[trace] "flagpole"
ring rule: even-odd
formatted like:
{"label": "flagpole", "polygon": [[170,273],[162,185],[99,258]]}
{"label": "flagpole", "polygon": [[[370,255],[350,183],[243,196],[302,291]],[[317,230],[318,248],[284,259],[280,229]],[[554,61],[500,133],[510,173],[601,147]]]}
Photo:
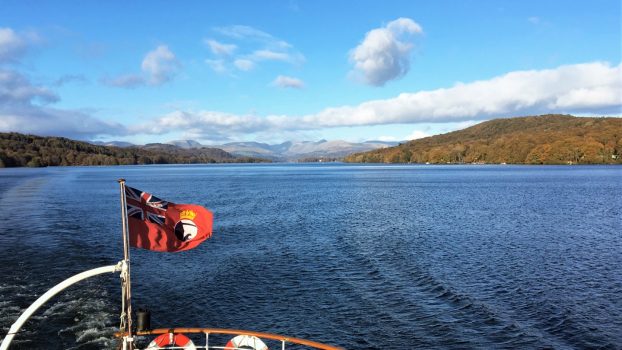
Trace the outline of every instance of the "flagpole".
{"label": "flagpole", "polygon": [[[132,318],[131,295],[130,264],[128,223],[127,218],[127,208],[125,190],[125,179],[119,179],[118,182],[120,186],[121,212],[122,220],[123,246],[124,262],[126,270],[125,277],[122,272],[123,286],[123,298],[122,302],[123,306],[122,315],[125,314],[125,327],[128,335],[124,338],[123,345],[123,349],[132,350]],[[124,320],[122,318],[122,325]]]}

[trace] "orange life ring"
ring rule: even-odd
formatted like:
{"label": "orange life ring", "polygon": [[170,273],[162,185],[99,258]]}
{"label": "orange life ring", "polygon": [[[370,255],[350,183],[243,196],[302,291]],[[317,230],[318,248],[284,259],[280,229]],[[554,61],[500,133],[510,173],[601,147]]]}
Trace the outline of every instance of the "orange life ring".
{"label": "orange life ring", "polygon": [[147,350],[163,349],[169,346],[181,347],[181,348],[189,350],[197,350],[192,340],[183,334],[164,333],[157,337],[148,345]]}
{"label": "orange life ring", "polygon": [[254,336],[246,335],[239,335],[229,340],[225,347],[225,350],[229,350],[243,348],[241,347],[247,348],[249,347],[254,350],[268,350],[268,346],[259,338]]}

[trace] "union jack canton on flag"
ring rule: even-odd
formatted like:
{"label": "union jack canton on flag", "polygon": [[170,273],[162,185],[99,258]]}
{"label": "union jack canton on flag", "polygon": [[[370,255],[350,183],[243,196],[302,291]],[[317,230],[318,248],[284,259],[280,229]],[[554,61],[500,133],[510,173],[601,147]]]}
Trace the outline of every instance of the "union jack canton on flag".
{"label": "union jack canton on flag", "polygon": [[126,186],[127,216],[140,220],[145,220],[145,212],[147,217],[146,219],[155,224],[162,226],[164,225],[165,219],[164,213],[165,213],[168,207],[168,202],[163,200],[148,193]]}

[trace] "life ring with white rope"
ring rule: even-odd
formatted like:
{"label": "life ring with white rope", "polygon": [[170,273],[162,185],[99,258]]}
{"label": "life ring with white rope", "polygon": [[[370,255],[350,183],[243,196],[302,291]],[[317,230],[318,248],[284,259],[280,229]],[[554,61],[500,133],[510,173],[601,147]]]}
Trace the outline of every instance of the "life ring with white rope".
{"label": "life ring with white rope", "polygon": [[148,346],[145,350],[151,350],[164,349],[167,347],[172,346],[181,348],[185,350],[196,350],[196,347],[192,341],[192,340],[183,334],[165,333],[155,338]]}
{"label": "life ring with white rope", "polygon": [[255,336],[245,335],[239,335],[229,340],[225,347],[225,350],[240,349],[265,350],[268,350],[268,346],[259,338]]}

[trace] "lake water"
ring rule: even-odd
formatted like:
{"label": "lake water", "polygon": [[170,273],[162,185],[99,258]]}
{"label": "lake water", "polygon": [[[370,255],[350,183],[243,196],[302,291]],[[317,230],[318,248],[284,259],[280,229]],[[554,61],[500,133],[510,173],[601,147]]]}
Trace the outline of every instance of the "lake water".
{"label": "lake water", "polygon": [[[170,326],[236,328],[278,333],[324,342],[350,349],[439,349],[488,348],[622,349],[622,166],[464,166],[294,165],[247,165],[80,167],[37,169],[0,169],[0,330],[5,333],[23,309],[54,284],[83,270],[116,263],[122,256],[118,178],[125,177],[129,185],[177,203],[197,203],[209,208],[215,213],[214,237],[192,251],[170,254],[131,249],[134,307],[149,307],[154,327]],[[61,294],[41,310],[16,337],[16,349],[91,349],[114,348],[112,334],[118,326],[120,288],[117,276],[110,274],[85,281]]]}

